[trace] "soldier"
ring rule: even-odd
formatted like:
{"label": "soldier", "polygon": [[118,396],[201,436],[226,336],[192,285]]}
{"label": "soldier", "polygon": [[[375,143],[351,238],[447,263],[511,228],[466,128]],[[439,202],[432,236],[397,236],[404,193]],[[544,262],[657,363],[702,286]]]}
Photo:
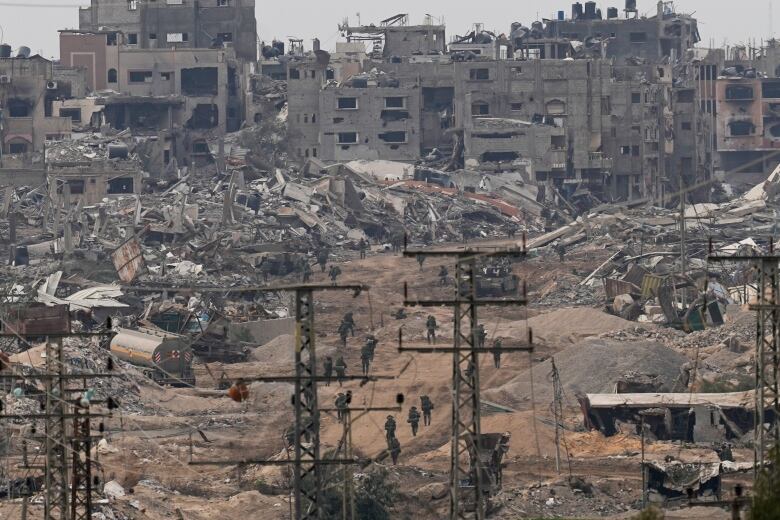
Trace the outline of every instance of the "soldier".
{"label": "soldier", "polygon": [[440,286],[446,286],[447,284],[448,274],[449,276],[448,270],[445,266],[441,266],[440,270],[439,275]]}
{"label": "soldier", "polygon": [[565,245],[561,242],[560,241],[556,248],[557,254],[558,252],[560,262],[564,264],[566,251]]}
{"label": "soldier", "polygon": [[420,271],[423,271],[423,265],[425,261],[425,256],[421,254],[416,255],[416,259],[419,265],[420,269]]}
{"label": "soldier", "polygon": [[420,398],[421,400],[421,406],[423,414],[423,421],[425,426],[429,426],[431,423],[431,416],[434,406],[428,395],[424,395]]}
{"label": "soldier", "polygon": [[487,337],[487,333],[483,324],[479,324],[476,330],[476,334],[477,344],[478,348],[484,348],[485,344],[485,340]]}
{"label": "soldier", "polygon": [[495,368],[498,369],[500,368],[501,352],[502,346],[502,342],[500,338],[495,338],[493,346],[493,355]]}
{"label": "soldier", "polygon": [[354,338],[355,326],[354,317],[352,312],[347,312],[344,316],[341,323],[345,323],[349,329],[350,333]]}
{"label": "soldier", "polygon": [[310,281],[311,276],[313,273],[311,267],[308,262],[309,261],[304,261],[302,267],[302,283],[309,283]]}
{"label": "soldier", "polygon": [[392,415],[388,415],[385,423],[384,428],[386,432],[386,439],[389,447],[392,445],[391,442],[395,437],[396,425],[395,419]]}
{"label": "soldier", "polygon": [[349,325],[342,321],[337,330],[339,334],[342,344],[342,346],[346,348],[347,344],[347,339],[349,332]]}
{"label": "soldier", "polygon": [[397,320],[401,320],[406,319],[407,315],[405,310],[404,308],[400,308],[393,314],[391,315]]}
{"label": "soldier", "polygon": [[399,454],[400,456],[401,450],[400,443],[397,438],[393,437],[390,441],[389,445],[390,449],[390,453],[393,463],[393,465],[397,465]]}
{"label": "soldier", "polygon": [[339,422],[343,422],[344,418],[346,414],[347,404],[347,396],[343,393],[338,393],[335,400],[335,406],[337,409],[337,416]]}
{"label": "soldier", "polygon": [[470,379],[474,375],[475,371],[475,367],[474,362],[470,360],[464,373],[466,377]]}
{"label": "soldier", "polygon": [[324,376],[326,379],[326,386],[330,386],[330,380],[332,376],[333,370],[333,361],[331,356],[326,356],[324,362]]}
{"label": "soldier", "polygon": [[437,325],[435,317],[433,315],[429,315],[427,319],[426,325],[427,331],[427,340],[429,344],[436,344],[436,333]]}
{"label": "soldier", "polygon": [[412,406],[409,412],[407,422],[410,423],[413,435],[415,437],[419,426],[420,414],[415,406]]}
{"label": "soldier", "polygon": [[362,371],[363,375],[368,375],[371,361],[372,353],[368,344],[367,344],[362,347],[361,351],[361,355]]}
{"label": "soldier", "polygon": [[347,367],[345,362],[343,356],[339,356],[334,366],[337,378],[338,378],[340,388],[342,385],[342,381],[345,376],[345,372]]}
{"label": "soldier", "polygon": [[361,238],[359,243],[358,246],[360,253],[360,259],[365,259],[366,257],[366,251],[368,246],[365,240],[366,239]]}
{"label": "soldier", "polygon": [[378,341],[373,334],[369,334],[366,339],[366,346],[370,354],[370,361],[373,362],[376,346],[378,345]]}
{"label": "soldier", "polygon": [[340,267],[332,265],[328,274],[328,275],[331,279],[332,283],[332,285],[336,286],[338,276],[342,273]]}
{"label": "soldier", "polygon": [[317,261],[320,266],[321,270],[323,273],[326,271],[326,267],[329,257],[329,253],[326,247],[322,247],[318,250],[317,257]]}

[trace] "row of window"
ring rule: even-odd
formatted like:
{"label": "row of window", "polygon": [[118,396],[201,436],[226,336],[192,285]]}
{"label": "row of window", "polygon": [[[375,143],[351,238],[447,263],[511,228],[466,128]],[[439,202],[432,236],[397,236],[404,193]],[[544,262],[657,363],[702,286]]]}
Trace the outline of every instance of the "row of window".
{"label": "row of window", "polygon": [[[128,10],[131,11],[137,11],[139,4],[139,0],[127,0]],[[218,7],[227,7],[231,5],[231,0],[212,0],[213,4]],[[167,5],[184,5],[184,0],[164,0]],[[152,0],[150,1],[154,2],[157,0]]]}
{"label": "row of window", "polygon": [[[407,107],[407,98],[398,96],[384,97],[384,109],[397,109],[402,110]],[[357,97],[339,97],[337,100],[337,104],[336,108],[339,110],[359,110],[359,101]]]}
{"label": "row of window", "polygon": [[[403,144],[408,142],[407,133],[404,131],[388,131],[377,135],[378,139],[386,143],[399,144]],[[341,132],[337,134],[337,143],[340,145],[345,145],[358,144],[360,138],[358,132]]]}

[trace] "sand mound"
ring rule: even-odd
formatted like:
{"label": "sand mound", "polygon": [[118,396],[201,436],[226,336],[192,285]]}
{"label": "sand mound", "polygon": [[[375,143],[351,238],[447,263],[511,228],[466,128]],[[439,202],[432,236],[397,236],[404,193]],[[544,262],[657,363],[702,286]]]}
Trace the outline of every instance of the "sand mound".
{"label": "sand mound", "polygon": [[[647,341],[621,342],[600,339],[591,339],[569,348],[557,354],[554,358],[570,405],[576,406],[575,393],[613,393],[615,383],[625,375],[634,372],[658,377],[663,386],[662,391],[671,391],[681,372],[681,366],[688,361],[684,356],[658,343]],[[549,378],[551,372],[552,362],[548,360],[534,367],[533,372],[526,370],[501,387],[483,393],[487,399],[518,409],[530,406],[531,387],[530,378],[532,373],[537,407],[552,401],[552,384]]]}
{"label": "sand mound", "polygon": [[564,308],[528,319],[528,325],[532,328],[535,340],[549,345],[560,344],[564,345],[577,343],[585,339],[610,331],[626,329],[636,327],[637,324],[599,310],[591,308]]}
{"label": "sand mound", "polygon": [[274,363],[283,363],[287,362],[291,363],[294,359],[295,339],[293,335],[281,335],[272,340],[260,347],[252,349],[250,356],[252,360]]}

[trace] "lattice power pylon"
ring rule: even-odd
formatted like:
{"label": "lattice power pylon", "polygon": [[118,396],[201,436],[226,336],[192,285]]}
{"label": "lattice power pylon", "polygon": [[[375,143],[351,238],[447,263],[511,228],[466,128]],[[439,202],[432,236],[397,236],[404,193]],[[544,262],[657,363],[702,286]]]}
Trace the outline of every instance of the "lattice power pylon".
{"label": "lattice power pylon", "polygon": [[62,337],[47,338],[46,347],[46,372],[52,377],[47,377],[45,381],[46,394],[45,443],[46,462],[45,481],[44,513],[46,520],[68,520],[69,516],[68,501],[68,469],[66,448],[68,444],[66,426],[65,394],[66,390],[64,371],[65,363]]}
{"label": "lattice power pylon", "polygon": [[757,313],[757,325],[755,363],[756,378],[755,397],[754,458],[756,474],[766,466],[771,449],[780,443],[780,378],[778,374],[778,368],[780,360],[780,257],[775,255],[774,242],[770,241],[769,254],[765,255],[720,256],[710,254],[709,261],[724,262],[749,262],[753,269],[757,293],[756,302],[748,307]]}
{"label": "lattice power pylon", "polygon": [[[526,305],[526,298],[483,299],[478,297],[477,278],[477,260],[499,257],[520,257],[525,255],[525,249],[517,250],[478,249],[468,247],[450,251],[404,251],[405,257],[457,257],[455,281],[456,285],[455,300],[410,300],[405,286],[405,305],[427,307],[451,306],[454,310],[454,329],[453,348],[435,348],[399,347],[399,351],[427,353],[453,353],[452,380],[451,456],[450,467],[450,520],[473,518],[483,520],[487,514],[487,500],[497,482],[486,482],[489,473],[479,453],[482,443],[481,438],[479,354],[492,352],[489,348],[479,345],[478,330],[479,323],[477,310],[479,306],[517,306]],[[530,345],[521,347],[502,347],[503,352],[533,350]]]}
{"label": "lattice power pylon", "polygon": [[91,450],[92,446],[90,412],[88,406],[84,407],[79,403],[74,406],[73,432],[72,439],[72,459],[71,520],[92,520],[92,469]]}
{"label": "lattice power pylon", "polygon": [[322,493],[322,476],[319,464],[320,456],[320,421],[317,396],[316,366],[316,354],[314,334],[314,308],[313,291],[309,289],[299,289],[295,291],[296,303],[295,386],[294,402],[295,414],[295,431],[294,448],[295,452],[294,475],[294,486],[296,519],[321,519]]}

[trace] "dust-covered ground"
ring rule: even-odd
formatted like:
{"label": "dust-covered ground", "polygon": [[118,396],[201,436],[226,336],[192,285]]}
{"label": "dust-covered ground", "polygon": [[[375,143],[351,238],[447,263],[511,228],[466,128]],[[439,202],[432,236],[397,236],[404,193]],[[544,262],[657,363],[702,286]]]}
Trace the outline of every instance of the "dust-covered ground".
{"label": "dust-covered ground", "polygon": [[[479,311],[490,341],[500,337],[504,346],[522,346],[533,329],[534,352],[504,353],[497,370],[490,355],[480,358],[480,380],[483,399],[501,406],[483,410],[482,433],[511,433],[510,449],[504,458],[503,488],[493,500],[492,518],[581,517],[631,518],[641,507],[640,437],[629,430],[609,438],[585,428],[577,395],[612,391],[617,380],[635,371],[656,375],[669,390],[676,388],[683,365],[696,360],[700,378],[720,381],[745,375],[750,361],[750,314],[733,309],[724,328],[689,335],[608,315],[595,301],[603,301],[603,289],[579,289],[579,282],[614,252],[595,241],[570,253],[563,264],[550,252],[515,264],[516,275],[527,281],[530,306],[523,308],[486,308]],[[291,385],[283,383],[251,383],[249,400],[237,404],[216,388],[223,373],[229,378],[292,374],[294,359],[294,336],[284,336],[254,349],[247,363],[197,365],[197,389],[161,388],[126,366],[127,384],[119,386],[129,405],[103,421],[106,441],[94,449],[100,486],[114,480],[123,491],[100,499],[94,519],[197,520],[228,518],[290,519],[289,468],[252,464],[256,459],[286,459],[284,432],[292,424]],[[386,459],[355,469],[357,484],[363,475],[385,468],[401,495],[391,507],[391,518],[440,519],[448,514],[452,354],[402,354],[398,349],[400,329],[405,346],[424,345],[426,316],[433,314],[439,324],[438,345],[452,344],[452,309],[410,307],[404,320],[392,316],[403,304],[403,285],[408,284],[410,299],[451,298],[453,288],[440,286],[437,274],[445,259],[427,260],[421,270],[414,259],[377,251],[367,259],[342,262],[340,283],[361,282],[372,287],[355,298],[351,293],[329,291],[316,294],[316,341],[318,358],[344,356],[348,374],[360,373],[360,350],[370,332],[379,340],[370,374],[393,377],[366,384],[355,381],[318,386],[320,407],[332,407],[338,392],[353,391],[352,407],[394,407],[399,393],[404,397],[402,412],[396,412],[401,453],[398,466]],[[355,415],[352,431],[354,455],[376,459],[385,451],[384,411]],[[564,416],[560,467],[557,471],[551,369],[553,359],[559,371],[563,390]],[[431,423],[413,436],[406,419],[410,405],[419,407],[421,395],[429,395],[435,405]],[[334,452],[342,437],[342,427],[333,413],[322,414],[321,454]],[[667,518],[729,518],[728,513],[716,508],[679,509],[671,506]],[[648,443],[648,454],[674,457],[695,447],[661,441]],[[344,313],[354,312],[357,329],[342,347],[336,330]],[[21,519],[22,501],[0,502],[0,518]],[[44,517],[39,497],[26,508],[30,520]],[[340,490],[341,470],[328,469],[327,484]],[[723,344],[731,336],[744,345],[738,353]],[[734,449],[737,461],[751,460],[751,450]],[[12,446],[30,431],[20,428],[13,430]],[[747,479],[739,476],[724,479],[726,496],[732,483]],[[711,455],[712,446],[696,446]],[[314,281],[326,281],[318,271]]]}

